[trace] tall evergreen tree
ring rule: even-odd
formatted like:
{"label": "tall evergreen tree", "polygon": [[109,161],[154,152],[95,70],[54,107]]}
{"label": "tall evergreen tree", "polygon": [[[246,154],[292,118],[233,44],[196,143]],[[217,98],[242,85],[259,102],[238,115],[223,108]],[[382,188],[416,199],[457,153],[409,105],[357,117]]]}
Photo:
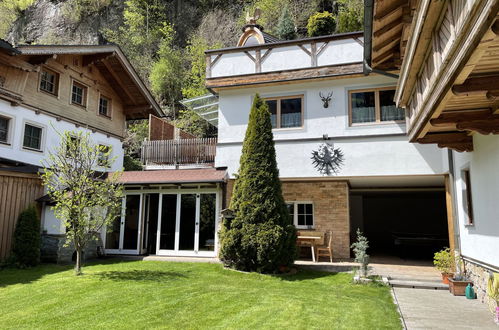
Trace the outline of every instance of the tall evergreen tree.
{"label": "tall evergreen tree", "polygon": [[294,23],[287,6],[285,6],[282,10],[281,16],[280,16],[276,30],[277,35],[280,39],[287,40],[291,40],[296,38],[296,35]]}
{"label": "tall evergreen tree", "polygon": [[267,104],[256,94],[250,114],[241,156],[239,172],[235,184],[230,208],[234,211],[234,219],[229,220],[225,218],[221,232],[221,247],[220,256],[225,265],[240,270],[267,273],[276,273],[281,266],[291,266],[296,258],[296,231],[293,225],[282,195],[282,190],[278,171],[269,110]]}

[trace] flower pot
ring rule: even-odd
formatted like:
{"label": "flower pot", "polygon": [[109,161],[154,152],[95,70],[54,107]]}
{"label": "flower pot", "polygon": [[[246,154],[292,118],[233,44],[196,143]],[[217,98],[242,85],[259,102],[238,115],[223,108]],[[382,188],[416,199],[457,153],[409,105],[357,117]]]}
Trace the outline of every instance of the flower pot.
{"label": "flower pot", "polygon": [[465,291],[468,284],[472,284],[472,282],[470,281],[462,281],[456,280],[452,278],[448,278],[449,284],[449,290],[453,295],[458,296],[465,296]]}
{"label": "flower pot", "polygon": [[452,273],[441,273],[442,277],[442,283],[447,284],[449,284],[449,278],[451,278],[455,275]]}

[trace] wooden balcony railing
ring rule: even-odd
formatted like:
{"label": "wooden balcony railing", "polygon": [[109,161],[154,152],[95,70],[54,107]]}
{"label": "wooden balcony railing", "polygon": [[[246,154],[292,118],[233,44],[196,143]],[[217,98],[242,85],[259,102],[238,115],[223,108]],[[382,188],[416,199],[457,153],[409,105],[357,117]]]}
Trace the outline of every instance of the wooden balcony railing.
{"label": "wooden balcony railing", "polygon": [[198,138],[194,139],[159,140],[155,141],[144,141],[142,145],[141,154],[142,163],[146,165],[186,165],[207,164],[214,163],[216,152],[216,148],[217,138]]}

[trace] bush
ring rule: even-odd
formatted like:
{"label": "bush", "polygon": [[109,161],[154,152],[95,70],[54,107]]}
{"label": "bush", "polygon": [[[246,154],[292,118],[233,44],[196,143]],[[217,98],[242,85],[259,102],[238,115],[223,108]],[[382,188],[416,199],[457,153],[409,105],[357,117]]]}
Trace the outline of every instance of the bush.
{"label": "bush", "polygon": [[30,206],[20,214],[16,226],[14,233],[12,250],[13,260],[17,266],[22,268],[26,267],[35,266],[40,262],[40,225],[37,213],[34,206]]}
{"label": "bush", "polygon": [[225,219],[220,233],[221,243],[220,258],[226,266],[245,271],[255,271],[265,273],[277,273],[281,267],[287,267],[293,264],[297,254],[296,243],[296,231],[292,223],[282,195],[282,190],[278,171],[269,110],[267,104],[256,94],[251,111],[240,160],[239,174],[235,182],[233,196],[230,207],[234,213],[234,217],[231,221]]}
{"label": "bush", "polygon": [[454,256],[452,252],[451,253],[450,248],[446,248],[434,254],[434,262],[433,260],[434,265],[440,272],[449,274],[454,272],[455,264]]}
{"label": "bush", "polygon": [[360,270],[360,276],[366,277],[368,273],[369,254],[368,256],[367,251],[369,247],[367,238],[363,235],[359,228],[357,230],[357,241],[352,244],[351,247],[355,255],[355,261],[361,265]]}
{"label": "bush", "polygon": [[325,11],[320,13],[319,12],[309,17],[307,27],[308,36],[312,37],[319,36],[330,35],[335,31],[336,25],[336,21],[333,15],[327,11]]}
{"label": "bush", "polygon": [[143,169],[142,165],[139,159],[133,158],[133,157],[129,155],[125,155],[124,158],[123,164],[124,168],[124,171],[139,171],[143,170]]}
{"label": "bush", "polygon": [[284,40],[291,40],[296,38],[296,35],[294,23],[287,6],[285,6],[282,10],[281,16],[280,16],[276,30],[277,37]]}

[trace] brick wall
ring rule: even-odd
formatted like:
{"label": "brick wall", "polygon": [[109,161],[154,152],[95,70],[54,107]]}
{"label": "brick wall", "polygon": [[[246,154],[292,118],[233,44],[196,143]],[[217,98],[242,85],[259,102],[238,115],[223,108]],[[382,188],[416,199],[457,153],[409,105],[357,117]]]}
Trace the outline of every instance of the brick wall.
{"label": "brick wall", "polygon": [[[333,235],[333,258],[350,258],[350,232],[349,209],[349,190],[347,182],[333,181],[305,181],[301,182],[282,182],[283,194],[285,201],[304,201],[313,202],[314,206],[314,229],[323,232],[332,231]],[[229,180],[227,184],[226,195],[227,207],[228,207],[232,192],[234,180]]]}

